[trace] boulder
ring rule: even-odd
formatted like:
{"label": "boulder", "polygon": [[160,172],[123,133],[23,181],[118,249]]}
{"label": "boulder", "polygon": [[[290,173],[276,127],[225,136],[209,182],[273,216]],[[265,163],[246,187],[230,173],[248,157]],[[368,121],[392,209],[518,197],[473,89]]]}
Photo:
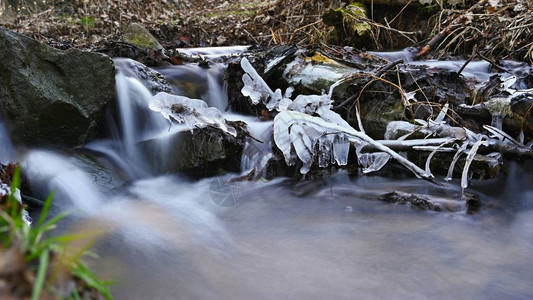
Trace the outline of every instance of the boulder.
{"label": "boulder", "polygon": [[125,42],[133,45],[137,47],[142,48],[148,49],[154,51],[161,51],[164,49],[161,45],[153,35],[142,25],[138,23],[131,23],[126,29],[122,37]]}
{"label": "boulder", "polygon": [[181,131],[167,136],[148,140],[139,143],[138,146],[141,150],[145,159],[150,161],[150,165],[154,166],[156,173],[169,173],[182,172],[194,175],[206,176],[229,172],[236,172],[240,171],[240,162],[247,134],[246,124],[242,122],[236,121],[227,123],[237,130],[237,136],[233,137],[222,130],[218,128],[212,127],[199,128],[192,130]]}
{"label": "boulder", "polygon": [[34,146],[75,146],[83,144],[96,133],[107,105],[114,98],[115,70],[112,60],[105,55],[72,49],[65,51],[54,49],[35,40],[0,27],[0,108],[8,122],[11,135],[14,142]]}

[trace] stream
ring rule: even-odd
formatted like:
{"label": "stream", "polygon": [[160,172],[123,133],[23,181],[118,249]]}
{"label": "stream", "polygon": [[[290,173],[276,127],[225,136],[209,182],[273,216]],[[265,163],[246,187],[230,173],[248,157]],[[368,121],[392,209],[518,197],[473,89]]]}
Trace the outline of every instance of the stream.
{"label": "stream", "polygon": [[[401,175],[386,177],[356,174],[334,167],[327,178],[296,183],[286,178],[251,181],[231,181],[270,157],[269,146],[247,143],[257,151],[242,158],[242,174],[229,174],[196,180],[181,175],[169,174],[165,166],[179,158],[172,155],[170,139],[173,135],[189,128],[177,125],[171,126],[157,113],[147,108],[151,93],[131,69],[131,60],[115,58],[116,70],[117,115],[108,117],[108,138],[93,142],[80,149],[58,152],[33,149],[23,154],[22,164],[27,173],[33,191],[43,199],[52,190],[56,191],[54,211],[70,210],[74,213],[66,221],[69,231],[102,230],[93,249],[101,258],[88,262],[100,277],[114,281],[110,291],[118,299],[376,299],[450,298],[467,299],[532,299],[533,292],[533,162],[506,162],[504,173],[497,178],[474,182],[470,189],[480,196],[483,206],[479,213],[422,211],[406,206],[379,201],[380,194],[393,191],[427,194],[447,200],[460,197],[461,189],[458,179],[440,186]],[[181,94],[202,99],[223,112],[228,102],[222,78],[224,65],[216,62],[209,70],[191,64],[158,69]],[[270,136],[271,121],[263,122],[251,117],[225,112],[226,119],[246,121],[254,137]],[[0,157],[0,161],[8,160],[16,154],[0,122]],[[247,50],[244,46],[239,48],[190,50],[189,55],[201,54],[211,58]],[[478,62],[468,66],[462,75],[489,79],[488,63]],[[460,69],[464,62],[412,62],[439,68]],[[386,59],[409,58],[408,52],[382,54]],[[147,153],[138,145],[144,142],[154,143],[154,151]],[[184,90],[182,86],[197,86],[196,90]]]}

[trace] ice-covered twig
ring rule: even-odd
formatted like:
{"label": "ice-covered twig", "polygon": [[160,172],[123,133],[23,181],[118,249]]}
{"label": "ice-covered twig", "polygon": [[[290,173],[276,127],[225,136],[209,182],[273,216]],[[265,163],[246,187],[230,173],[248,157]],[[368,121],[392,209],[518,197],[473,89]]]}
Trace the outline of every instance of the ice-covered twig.
{"label": "ice-covered twig", "polygon": [[523,146],[523,144],[517,141],[517,140],[510,136],[506,133],[504,131],[492,126],[487,125],[483,125],[483,128],[490,132],[492,134],[497,138],[503,142],[505,142],[507,140],[517,146]]}
{"label": "ice-covered twig", "polygon": [[179,123],[184,123],[192,130],[196,128],[203,128],[207,126],[212,126],[220,129],[233,136],[237,135],[236,129],[226,124],[226,121],[222,113],[217,109],[213,107],[209,107],[204,101],[196,99],[191,99],[186,97],[169,94],[164,92],[161,92],[152,97],[148,107],[153,111],[161,113],[165,119]]}
{"label": "ice-covered twig", "polygon": [[[308,159],[306,155],[299,155],[298,152],[304,153],[309,145],[315,145],[320,137],[332,134],[344,135],[349,141],[353,143],[358,147],[365,144],[370,144],[381,152],[386,153],[410,170],[418,177],[428,180],[432,180],[433,176],[424,171],[414,164],[389,148],[371,138],[367,135],[356,130],[351,127],[347,127],[325,121],[321,118],[308,115],[303,113],[291,111],[285,111],[278,114],[274,120],[274,140],[279,149],[282,151],[288,164],[294,163],[294,150],[300,159],[304,157]],[[294,137],[301,137],[299,134],[295,135],[291,135],[292,127],[297,124],[298,134],[303,129],[311,140],[310,144],[303,143],[300,141],[294,141]],[[304,173],[309,170],[305,168],[300,171]],[[306,167],[309,161],[303,161]],[[303,145],[306,149],[299,149]]]}
{"label": "ice-covered twig", "polygon": [[446,103],[441,110],[438,115],[434,122],[437,124],[442,124],[446,116],[449,106],[449,105],[450,104]]}
{"label": "ice-covered twig", "polygon": [[446,181],[448,181],[452,180],[454,168],[455,168],[455,165],[459,158],[465,151],[467,148],[469,143],[465,141],[457,151],[453,158],[448,170],[447,176],[445,178]]}
{"label": "ice-covered twig", "polygon": [[426,161],[425,168],[425,172],[431,175],[430,164],[433,157],[440,149],[446,145],[453,143],[458,140],[456,139],[449,139],[441,144],[432,151],[428,157]]}
{"label": "ice-covered twig", "polygon": [[464,190],[468,187],[468,175],[470,166],[477,152],[477,151],[481,145],[488,146],[488,142],[483,139],[481,139],[475,143],[470,150],[467,156],[465,165],[462,173],[461,182],[462,191],[464,194]]}

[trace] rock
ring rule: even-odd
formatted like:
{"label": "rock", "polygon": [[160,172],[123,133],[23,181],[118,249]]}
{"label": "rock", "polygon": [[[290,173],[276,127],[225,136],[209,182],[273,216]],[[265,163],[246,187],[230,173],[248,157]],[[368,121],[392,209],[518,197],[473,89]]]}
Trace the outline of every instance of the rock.
{"label": "rock", "polygon": [[403,192],[398,191],[394,191],[383,195],[380,198],[380,200],[388,202],[411,206],[414,208],[425,210],[442,211],[450,211],[454,212],[458,211],[462,209],[464,205],[458,201],[451,200],[445,199],[439,199],[431,197],[424,195],[411,194]]}
{"label": "rock", "polygon": [[0,107],[8,121],[13,142],[34,146],[75,146],[84,144],[87,140],[96,134],[107,104],[114,99],[115,72],[112,60],[105,55],[72,49],[66,51],[56,50],[27,37],[0,27]]}
{"label": "rock", "polygon": [[[533,93],[525,93],[516,97],[508,96],[507,102],[508,106],[504,108],[505,111],[502,115],[502,128],[504,132],[515,138],[519,137],[521,131],[523,131],[525,143],[533,140],[533,114],[531,114],[533,106]],[[491,97],[488,101],[471,106],[459,106],[454,112],[461,117],[460,124],[476,132],[483,132],[483,125],[492,125],[492,114],[490,104],[496,99]]]}
{"label": "rock", "polygon": [[380,200],[392,203],[396,203],[404,205],[408,205],[423,210],[444,211],[455,212],[464,211],[468,214],[473,214],[479,211],[481,206],[479,195],[475,194],[467,193],[460,195],[458,200],[451,199],[432,196],[427,195],[413,194],[397,191],[384,194],[380,197]]}
{"label": "rock", "polygon": [[[228,122],[228,125],[234,127],[237,131],[237,137],[234,137],[217,128],[212,127],[183,131],[171,135],[165,138],[160,138],[144,141],[138,145],[147,158],[155,167],[157,172],[168,173],[183,172],[196,175],[213,175],[218,173],[231,171],[236,172],[240,171],[240,162],[247,132],[245,123],[237,121],[235,122]],[[164,148],[160,145],[166,145]]]}
{"label": "rock", "polygon": [[466,193],[462,195],[462,201],[463,199],[466,203],[466,213],[469,214],[473,214],[479,211],[481,207],[481,202],[479,196],[475,194]]}
{"label": "rock", "polygon": [[533,114],[531,113],[533,108],[533,93],[528,93],[511,99],[510,103],[511,109],[511,113],[504,118],[503,123],[503,130],[507,133],[514,137],[518,137],[522,129],[527,143],[533,139]]}
{"label": "rock", "polygon": [[140,48],[148,49],[154,51],[160,51],[164,49],[154,36],[142,25],[138,23],[131,23],[126,29],[122,37],[125,42],[131,44]]}

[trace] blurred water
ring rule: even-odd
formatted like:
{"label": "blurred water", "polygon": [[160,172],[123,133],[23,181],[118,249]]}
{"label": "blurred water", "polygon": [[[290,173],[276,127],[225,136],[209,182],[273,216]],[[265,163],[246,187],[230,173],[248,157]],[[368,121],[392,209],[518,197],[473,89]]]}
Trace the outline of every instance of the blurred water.
{"label": "blurred water", "polygon": [[[379,194],[389,191],[424,192],[454,199],[460,193],[453,186],[439,187],[417,180],[394,180],[377,177],[362,177],[348,178],[344,173],[338,173],[328,180],[315,181],[302,185],[293,185],[282,181],[233,183],[226,177],[221,181],[244,189],[235,206],[222,207],[210,200],[208,191],[214,178],[194,183],[175,178],[152,179],[144,182],[138,194],[155,200],[162,209],[172,211],[179,206],[174,225],[168,227],[154,220],[157,230],[149,234],[160,236],[159,247],[146,248],[143,232],[136,232],[133,239],[106,239],[97,251],[104,257],[94,265],[101,274],[118,275],[113,291],[118,299],[286,299],[328,298],[343,299],[398,299],[431,298],[489,299],[494,298],[527,299],[533,296],[533,250],[533,212],[531,203],[532,187],[523,187],[494,196],[483,191],[496,182],[487,182],[477,187],[485,206],[480,214],[472,216],[461,213],[442,213],[419,211],[406,206],[386,204],[377,200]],[[207,219],[197,218],[193,225],[183,214],[184,203],[192,203],[211,216]],[[518,197],[521,209],[508,204],[509,197]],[[510,183],[517,178],[507,177],[503,183]],[[187,212],[195,214],[196,210],[189,206]],[[172,186],[181,192],[171,194]],[[124,226],[136,226],[134,222]]]}
{"label": "blurred water", "polygon": [[15,150],[9,136],[4,123],[0,121],[0,163],[5,163],[13,159],[15,154]]}

